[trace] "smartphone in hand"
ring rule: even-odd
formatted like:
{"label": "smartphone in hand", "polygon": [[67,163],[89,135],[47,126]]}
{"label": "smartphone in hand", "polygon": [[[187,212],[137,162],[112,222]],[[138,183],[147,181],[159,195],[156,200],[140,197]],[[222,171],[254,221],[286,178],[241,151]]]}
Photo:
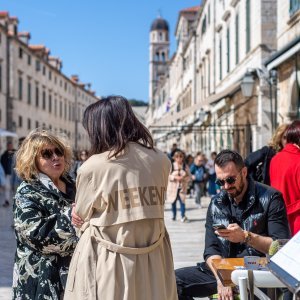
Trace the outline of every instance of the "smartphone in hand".
{"label": "smartphone in hand", "polygon": [[216,230],[223,229],[227,229],[227,227],[223,224],[213,224],[212,227]]}

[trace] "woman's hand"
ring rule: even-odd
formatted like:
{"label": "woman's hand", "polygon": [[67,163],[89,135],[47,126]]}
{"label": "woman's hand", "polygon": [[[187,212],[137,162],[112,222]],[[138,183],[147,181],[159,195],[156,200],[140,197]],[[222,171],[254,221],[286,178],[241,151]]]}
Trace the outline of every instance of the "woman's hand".
{"label": "woman's hand", "polygon": [[84,222],[83,221],[75,212],[75,203],[73,203],[72,206],[72,210],[71,215],[72,219],[72,223],[75,227],[80,228]]}

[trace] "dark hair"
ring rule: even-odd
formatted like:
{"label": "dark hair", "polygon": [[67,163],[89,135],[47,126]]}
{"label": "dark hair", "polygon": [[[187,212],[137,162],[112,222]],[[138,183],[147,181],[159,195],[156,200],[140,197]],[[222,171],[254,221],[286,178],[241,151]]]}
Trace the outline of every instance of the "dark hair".
{"label": "dark hair", "polygon": [[285,134],[286,136],[287,143],[292,143],[297,145],[300,146],[300,120],[296,120],[292,122],[288,127]]}
{"label": "dark hair", "polygon": [[227,150],[222,150],[222,151],[218,153],[215,159],[215,165],[216,165],[221,168],[226,166],[229,162],[233,162],[235,165],[241,169],[242,168],[245,166],[243,159],[239,153],[235,151],[226,149]]}
{"label": "dark hair", "polygon": [[110,150],[109,158],[117,156],[126,146],[130,142],[134,142],[153,150],[153,140],[149,131],[136,117],[127,99],[121,96],[108,96],[88,106],[84,112],[83,119],[83,127],[86,129],[90,139],[91,145],[90,155],[102,153]]}

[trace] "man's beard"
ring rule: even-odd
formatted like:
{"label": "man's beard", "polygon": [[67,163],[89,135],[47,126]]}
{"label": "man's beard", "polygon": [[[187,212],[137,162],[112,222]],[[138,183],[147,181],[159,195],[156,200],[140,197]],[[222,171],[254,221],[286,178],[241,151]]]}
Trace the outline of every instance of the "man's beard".
{"label": "man's beard", "polygon": [[237,187],[233,187],[231,188],[226,190],[226,191],[231,198],[236,198],[240,195],[242,194],[245,184],[243,180],[243,178],[242,178],[239,186]]}

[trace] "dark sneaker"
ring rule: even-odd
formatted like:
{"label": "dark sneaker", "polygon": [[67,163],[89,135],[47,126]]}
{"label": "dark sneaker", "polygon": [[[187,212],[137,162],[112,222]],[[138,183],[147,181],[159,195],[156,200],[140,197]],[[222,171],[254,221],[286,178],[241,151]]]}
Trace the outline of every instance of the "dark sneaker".
{"label": "dark sneaker", "polygon": [[6,200],[2,206],[4,207],[8,207],[9,206],[9,202]]}

